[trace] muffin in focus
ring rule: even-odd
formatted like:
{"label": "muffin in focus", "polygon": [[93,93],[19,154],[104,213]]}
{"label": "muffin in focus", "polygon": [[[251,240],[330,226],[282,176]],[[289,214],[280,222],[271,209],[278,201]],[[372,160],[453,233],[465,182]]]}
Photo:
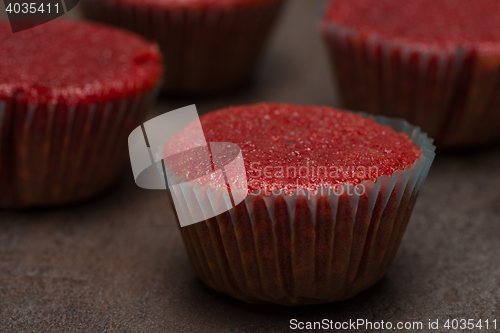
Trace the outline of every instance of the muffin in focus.
{"label": "muffin in focus", "polygon": [[0,132],[0,206],[9,207],[47,206],[70,203],[89,198],[102,191],[115,181],[127,157],[126,139],[130,131],[140,124],[149,106],[162,74],[161,56],[156,46],[131,33],[94,24],[56,20],[24,31],[13,34],[8,23],[0,23]]}
{"label": "muffin in focus", "polygon": [[420,127],[435,139],[438,147],[448,149],[457,149],[491,144],[500,140],[498,125],[500,121],[500,48],[500,21],[496,18],[500,10],[500,2],[495,0],[455,0],[445,1],[423,0],[402,1],[396,0],[336,0],[328,3],[320,25],[334,65],[344,106],[350,109],[403,118]]}
{"label": "muffin in focus", "polygon": [[188,95],[217,93],[233,89],[248,80],[254,68],[282,4],[284,0],[190,0],[186,1],[170,0],[86,0],[81,2],[87,18],[119,26],[136,32],[151,40],[157,41],[164,55],[165,71],[163,91],[168,94],[179,94]]}
{"label": "muffin in focus", "polygon": [[[392,262],[400,243],[420,189],[434,157],[434,147],[431,140],[417,128],[401,120],[368,117],[327,107],[302,106],[275,104],[259,104],[247,106],[232,107],[204,115],[200,119],[207,143],[230,142],[239,145],[244,159],[249,194],[245,200],[228,211],[195,224],[179,228],[192,264],[201,280],[213,289],[250,303],[270,303],[288,305],[306,305],[345,300],[370,287],[381,279]],[[173,137],[164,148],[164,156],[175,154],[185,149],[186,138],[193,133],[188,125]],[[185,205],[195,196],[176,196],[177,200]]]}

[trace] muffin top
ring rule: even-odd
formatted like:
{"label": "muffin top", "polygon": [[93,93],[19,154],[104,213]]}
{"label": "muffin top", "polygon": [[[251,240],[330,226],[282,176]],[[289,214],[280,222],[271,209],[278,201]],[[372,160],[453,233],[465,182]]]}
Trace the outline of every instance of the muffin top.
{"label": "muffin top", "polygon": [[10,26],[6,23],[0,23],[0,94],[0,98],[10,98],[14,95],[18,98],[26,98],[29,102],[38,103],[42,102],[55,103],[105,102],[118,98],[140,94],[150,90],[157,84],[162,73],[161,56],[156,46],[134,34],[124,31],[95,24],[60,20],[56,20],[18,33],[12,33]]}
{"label": "muffin top", "polygon": [[[304,106],[264,103],[255,105],[231,107],[204,115],[200,119],[207,142],[229,142],[237,144],[241,149],[243,155],[249,192],[261,190],[267,195],[274,191],[284,190],[285,194],[290,195],[301,188],[313,193],[321,187],[333,188],[340,184],[350,184],[357,185],[366,180],[376,181],[379,176],[390,175],[397,170],[413,164],[420,155],[420,149],[405,135],[363,116],[327,107]],[[164,156],[174,154],[190,148],[186,137],[195,135],[189,125],[171,138],[164,151]],[[190,161],[181,168],[185,170],[193,170],[199,167],[193,158],[186,158]]]}
{"label": "muffin top", "polygon": [[125,3],[138,4],[148,5],[157,7],[180,8],[190,8],[194,9],[201,8],[226,8],[228,9],[234,7],[245,6],[258,4],[273,3],[281,0],[117,0]]}
{"label": "muffin top", "polygon": [[354,29],[362,34],[371,35],[379,35],[389,39],[417,43],[424,47],[443,49],[456,49],[457,45],[464,46],[473,46],[487,52],[500,52],[500,21],[497,16],[500,11],[500,0],[413,0],[409,1],[393,0],[336,0],[329,3],[325,16],[325,20],[334,24]]}

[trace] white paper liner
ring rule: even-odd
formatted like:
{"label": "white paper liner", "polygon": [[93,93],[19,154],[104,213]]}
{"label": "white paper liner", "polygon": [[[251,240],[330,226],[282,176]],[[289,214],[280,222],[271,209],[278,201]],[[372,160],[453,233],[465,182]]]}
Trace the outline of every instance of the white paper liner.
{"label": "white paper liner", "polygon": [[[377,122],[391,126],[397,131],[407,134],[421,150],[421,156],[411,165],[388,176],[380,176],[376,182],[363,181],[366,193],[355,193],[353,185],[341,185],[336,192],[344,191],[342,195],[326,188],[321,189],[313,194],[303,190],[288,196],[281,193],[274,193],[268,196],[250,194],[243,203],[225,213],[196,224],[180,228],[190,258],[199,276],[206,284],[219,291],[251,303],[272,303],[290,305],[305,305],[343,300],[351,297],[377,282],[385,273],[395,255],[416,199],[434,158],[434,147],[430,138],[417,127],[410,125],[406,121],[378,116],[374,118]],[[225,196],[207,192],[207,197],[214,206],[226,200]],[[192,198],[176,192],[175,197],[187,204]]]}

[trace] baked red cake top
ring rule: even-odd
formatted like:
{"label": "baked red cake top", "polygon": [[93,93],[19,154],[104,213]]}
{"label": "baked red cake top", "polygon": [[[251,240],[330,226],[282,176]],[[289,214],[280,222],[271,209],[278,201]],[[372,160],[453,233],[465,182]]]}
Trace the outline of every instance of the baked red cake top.
{"label": "baked red cake top", "polygon": [[158,82],[162,73],[161,56],[156,46],[134,34],[124,31],[95,24],[57,20],[17,33],[12,33],[10,26],[6,23],[0,23],[0,98],[20,97],[34,103],[44,102],[55,103],[60,102],[71,103],[92,102],[96,101],[105,102],[113,99],[136,95],[151,90]]}
{"label": "baked red cake top", "polygon": [[472,45],[488,51],[500,51],[500,20],[497,16],[500,12],[500,1],[496,0],[403,0],[335,0],[328,5],[325,16],[327,21],[343,26],[348,27],[367,35],[376,34],[392,39],[400,39],[426,46],[446,49],[455,48],[459,45]]}
{"label": "baked red cake top", "polygon": [[180,8],[220,8],[229,9],[235,7],[253,5],[278,2],[280,0],[117,0],[124,3],[135,4],[139,4],[153,6],[157,7]]}
{"label": "baked red cake top", "polygon": [[[405,135],[358,114],[346,112],[327,107],[302,106],[278,104],[255,104],[257,105],[231,107],[204,115],[200,119],[207,142],[228,142],[235,143],[242,149],[249,191],[263,190],[266,195],[273,191],[284,190],[287,195],[293,194],[296,190],[305,189],[312,193],[323,187],[332,188],[340,184],[350,184],[357,185],[366,180],[376,181],[379,176],[391,175],[397,170],[413,164],[420,155],[420,149]],[[187,148],[186,137],[195,136],[188,125],[169,141],[165,150],[169,155]],[[195,170],[200,165],[191,158],[184,158],[183,170]]]}

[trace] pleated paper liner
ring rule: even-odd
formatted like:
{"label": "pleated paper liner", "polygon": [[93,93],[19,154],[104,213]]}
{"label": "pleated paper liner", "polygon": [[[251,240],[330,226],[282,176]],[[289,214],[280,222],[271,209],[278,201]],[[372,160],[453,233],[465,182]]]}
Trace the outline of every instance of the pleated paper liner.
{"label": "pleated paper liner", "polygon": [[[434,147],[430,138],[417,127],[413,126],[402,120],[379,117],[374,117],[376,121],[390,126],[399,132],[406,133],[421,150],[421,155],[414,164],[396,172],[392,176],[380,176],[376,182],[366,181],[358,188],[351,185],[342,185],[335,189],[322,188],[316,193],[298,191],[290,197],[281,192],[265,196],[259,193],[251,193],[245,200],[228,211],[195,224],[180,228],[181,233],[192,264],[201,280],[214,289],[249,303],[270,303],[288,305],[305,305],[345,300],[370,287],[382,278],[394,258],[401,241],[420,189],[426,177],[434,157]],[[209,216],[214,216],[207,202],[214,207],[221,207],[220,201],[228,201],[227,190],[199,187],[190,193],[182,192],[171,193],[185,207],[190,206],[202,211]]]}
{"label": "pleated paper liner", "polygon": [[71,203],[89,198],[108,188],[117,178],[127,158],[126,142],[128,134],[141,123],[150,105],[157,93],[156,91],[128,98],[116,100],[107,103],[81,104],[72,106],[65,104],[50,105],[29,103],[24,99],[16,97],[0,101],[0,205],[4,207],[20,207],[58,205]]}
{"label": "pleated paper liner", "polygon": [[232,89],[245,82],[250,76],[284,0],[274,0],[263,3],[230,7],[225,9],[211,8],[182,8],[182,6],[173,6],[170,10],[166,5],[157,7],[139,2],[134,3],[112,0],[86,0],[82,2],[85,15],[90,19],[119,26],[136,32],[149,39],[157,41],[163,54],[166,68],[163,91],[169,94],[207,94]]}
{"label": "pleated paper liner", "polygon": [[364,35],[353,29],[323,21],[320,26],[334,66],[341,96],[345,107],[355,110],[362,110],[375,114],[403,118],[419,126],[436,140],[436,144],[439,148],[458,149],[491,144],[500,140],[500,132],[497,127],[500,121],[500,53],[484,53],[478,48],[458,46],[454,48],[442,49],[432,48],[395,39],[390,40],[378,35]]}

